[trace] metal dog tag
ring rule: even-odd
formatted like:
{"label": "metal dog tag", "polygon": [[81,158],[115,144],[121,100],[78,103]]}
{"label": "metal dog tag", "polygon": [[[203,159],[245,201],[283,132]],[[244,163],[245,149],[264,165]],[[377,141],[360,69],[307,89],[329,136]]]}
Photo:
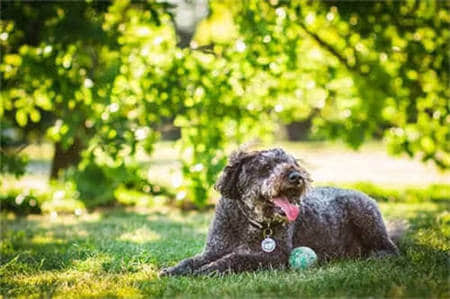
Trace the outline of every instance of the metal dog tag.
{"label": "metal dog tag", "polygon": [[276,241],[269,237],[266,237],[261,243],[261,247],[263,251],[268,253],[273,252],[276,247]]}

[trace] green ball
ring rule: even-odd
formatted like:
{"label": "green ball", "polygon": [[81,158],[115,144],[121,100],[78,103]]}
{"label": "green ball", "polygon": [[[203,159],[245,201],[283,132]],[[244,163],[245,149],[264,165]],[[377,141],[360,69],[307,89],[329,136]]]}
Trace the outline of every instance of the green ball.
{"label": "green ball", "polygon": [[294,249],[291,252],[289,259],[289,263],[291,267],[291,268],[296,269],[302,270],[307,268],[311,266],[315,263],[317,262],[317,257],[316,253],[310,248],[308,247],[298,247]]}

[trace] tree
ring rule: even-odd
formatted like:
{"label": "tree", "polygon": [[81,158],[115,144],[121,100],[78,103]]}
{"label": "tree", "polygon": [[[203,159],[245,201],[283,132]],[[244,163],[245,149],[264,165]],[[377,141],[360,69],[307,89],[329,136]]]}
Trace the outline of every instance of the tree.
{"label": "tree", "polygon": [[[182,133],[178,144],[184,180],[176,189],[178,199],[190,199],[201,207],[211,195],[210,187],[225,163],[228,148],[255,139],[270,139],[279,123],[312,120],[312,134],[317,137],[342,139],[355,148],[371,138],[382,137],[388,141],[392,151],[416,155],[445,169],[450,166],[449,93],[446,83],[449,79],[449,4],[445,2],[400,1],[372,2],[265,1],[248,0],[211,2],[211,15],[199,26],[192,48],[180,49],[168,5],[158,1],[70,2],[30,3],[8,2],[3,5],[0,39],[3,54],[1,63],[2,97],[0,111],[4,124],[28,134],[32,129],[53,139],[56,151],[53,175],[72,162],[78,166],[66,179],[75,179],[88,198],[99,196],[113,197],[111,190],[125,183],[129,188],[143,186],[117,174],[129,171],[132,178],[136,177],[136,150],[140,147],[150,155],[166,121],[171,118]],[[92,185],[92,176],[103,182],[103,189]],[[15,166],[2,167],[2,172],[24,164],[23,160]],[[17,158],[17,153],[13,151],[7,155]],[[100,189],[96,194],[86,191]]]}
{"label": "tree", "polygon": [[103,15],[107,7],[107,3],[98,3],[89,6],[86,2],[56,3],[22,3],[17,1],[3,3],[2,26],[3,38],[2,45],[3,58],[2,65],[2,112],[8,122],[19,128],[24,128],[26,137],[28,122],[40,123],[38,131],[41,135],[46,132],[55,143],[55,152],[52,165],[51,177],[56,178],[59,170],[80,161],[81,152],[85,145],[83,140],[88,139],[89,129],[85,125],[86,120],[92,112],[90,105],[91,90],[99,75],[102,62],[98,56],[99,49],[108,43],[108,36],[101,28]]}
{"label": "tree", "polygon": [[[290,55],[284,65],[298,74],[291,76],[308,80],[305,84],[310,84],[309,93],[299,92],[301,102],[307,102],[309,97],[314,99],[305,113],[313,117],[315,131],[328,137],[342,138],[356,148],[370,137],[384,136],[389,143],[391,151],[397,153],[405,152],[411,156],[420,156],[423,161],[431,161],[443,169],[450,167],[450,133],[449,104],[450,92],[445,82],[449,82],[450,3],[441,1],[394,1],[349,3],[343,2],[270,1],[266,2],[244,1],[241,8],[234,5],[235,19],[248,44],[255,44],[254,39],[271,40],[277,43],[268,43],[264,52],[267,64],[274,63],[274,50],[277,56]],[[293,80],[289,85],[293,89],[303,86]],[[261,51],[249,54],[261,60]],[[288,111],[297,113],[295,108]],[[288,74],[283,69],[284,78]],[[306,60],[314,60],[310,64]],[[255,66],[260,67],[257,60]]]}

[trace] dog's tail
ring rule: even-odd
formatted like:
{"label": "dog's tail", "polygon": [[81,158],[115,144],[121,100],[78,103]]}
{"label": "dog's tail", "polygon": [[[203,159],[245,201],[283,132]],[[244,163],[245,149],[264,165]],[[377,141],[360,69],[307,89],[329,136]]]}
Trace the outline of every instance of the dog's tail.
{"label": "dog's tail", "polygon": [[389,236],[394,243],[397,244],[399,243],[407,231],[409,227],[409,225],[407,221],[403,219],[398,219],[396,220],[391,220],[386,222],[386,228]]}

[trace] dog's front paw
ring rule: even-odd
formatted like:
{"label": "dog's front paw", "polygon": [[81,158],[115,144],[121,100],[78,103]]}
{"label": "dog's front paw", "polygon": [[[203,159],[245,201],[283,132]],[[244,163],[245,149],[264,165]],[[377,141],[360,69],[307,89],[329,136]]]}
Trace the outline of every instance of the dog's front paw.
{"label": "dog's front paw", "polygon": [[161,277],[166,276],[185,275],[192,274],[192,269],[191,262],[190,260],[187,260],[183,261],[177,265],[172,267],[164,268],[160,271],[159,276]]}
{"label": "dog's front paw", "polygon": [[159,274],[160,277],[167,276],[186,275],[191,273],[192,272],[191,270],[186,268],[180,267],[174,266],[176,267],[170,267],[162,269]]}
{"label": "dog's front paw", "polygon": [[172,268],[174,267],[170,267],[168,268],[164,268],[159,272],[159,276],[161,277],[165,276],[169,276],[172,275]]}

